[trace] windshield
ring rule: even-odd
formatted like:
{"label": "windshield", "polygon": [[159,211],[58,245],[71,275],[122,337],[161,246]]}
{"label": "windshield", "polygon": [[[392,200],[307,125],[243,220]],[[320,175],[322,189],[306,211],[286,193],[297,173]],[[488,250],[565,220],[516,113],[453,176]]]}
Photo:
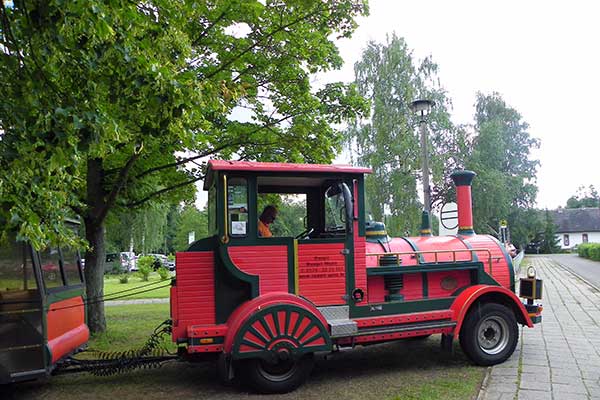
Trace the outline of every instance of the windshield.
{"label": "windshield", "polygon": [[337,231],[345,229],[345,203],[343,193],[339,186],[337,184],[328,188],[325,193],[325,227],[326,231]]}

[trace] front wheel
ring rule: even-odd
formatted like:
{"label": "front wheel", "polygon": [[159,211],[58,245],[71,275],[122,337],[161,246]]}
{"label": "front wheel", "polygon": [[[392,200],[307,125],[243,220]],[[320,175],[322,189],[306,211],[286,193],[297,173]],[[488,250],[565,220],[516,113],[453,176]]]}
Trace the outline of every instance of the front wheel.
{"label": "front wheel", "polygon": [[314,359],[313,354],[307,354],[298,359],[280,360],[276,362],[271,362],[261,359],[253,359],[247,360],[240,364],[240,368],[238,369],[244,380],[251,388],[260,393],[270,394],[291,392],[304,383],[310,374],[314,365]]}
{"label": "front wheel", "polygon": [[462,348],[465,353],[474,363],[484,366],[494,365],[503,362],[512,355],[517,345],[519,332],[517,322],[514,313],[507,307],[497,304],[486,303],[486,304],[478,305],[467,314],[460,333],[460,343]]}

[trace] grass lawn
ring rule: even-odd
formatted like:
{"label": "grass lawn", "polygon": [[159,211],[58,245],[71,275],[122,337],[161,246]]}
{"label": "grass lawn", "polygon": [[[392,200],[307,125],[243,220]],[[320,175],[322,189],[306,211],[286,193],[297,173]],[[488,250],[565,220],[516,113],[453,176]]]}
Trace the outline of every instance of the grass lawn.
{"label": "grass lawn", "polygon": [[[394,400],[475,399],[486,368],[472,366],[456,343],[454,354],[441,353],[438,335],[420,341],[401,341],[364,347],[337,353],[328,360],[318,356],[315,368],[307,383],[291,394],[267,396],[274,400],[292,400],[303,399],[312,400],[333,399],[368,400],[383,399]],[[121,375],[98,377],[86,374],[56,376],[44,381],[29,382],[0,389],[0,398],[4,400],[20,399],[68,400],[82,399],[107,400],[163,400],[171,398],[192,399],[228,399],[235,400],[262,399],[266,397],[247,393],[239,385],[225,386],[219,383],[214,363],[203,363],[171,362],[159,369],[137,370]],[[123,351],[141,347],[157,325],[169,317],[169,304],[147,304],[106,307],[108,329],[106,333],[95,336],[90,342],[90,347],[101,351]]]}
{"label": "grass lawn", "polygon": [[[137,299],[162,298],[169,298],[169,287],[170,279],[161,282],[160,276],[154,272],[150,274],[149,281],[147,282],[142,281],[141,277],[134,273],[129,275],[129,282],[125,284],[120,284],[118,275],[106,275],[104,279],[104,293],[108,301],[111,297],[128,295],[118,300]],[[117,293],[127,290],[126,292],[119,294]]]}

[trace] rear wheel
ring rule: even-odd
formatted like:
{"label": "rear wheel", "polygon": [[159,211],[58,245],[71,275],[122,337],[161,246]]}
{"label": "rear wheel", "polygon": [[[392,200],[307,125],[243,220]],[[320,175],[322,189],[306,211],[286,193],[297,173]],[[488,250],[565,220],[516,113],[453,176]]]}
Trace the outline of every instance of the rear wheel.
{"label": "rear wheel", "polygon": [[494,365],[503,362],[512,355],[516,347],[518,340],[518,325],[513,311],[503,305],[487,303],[477,306],[467,314],[460,332],[460,343],[463,350],[468,357],[476,364],[485,366]]}
{"label": "rear wheel", "polygon": [[279,360],[272,362],[261,359],[251,359],[240,363],[238,371],[249,386],[257,392],[269,394],[276,393],[286,393],[294,390],[304,383],[310,374],[314,365],[314,359],[313,354],[307,354],[298,359]]}

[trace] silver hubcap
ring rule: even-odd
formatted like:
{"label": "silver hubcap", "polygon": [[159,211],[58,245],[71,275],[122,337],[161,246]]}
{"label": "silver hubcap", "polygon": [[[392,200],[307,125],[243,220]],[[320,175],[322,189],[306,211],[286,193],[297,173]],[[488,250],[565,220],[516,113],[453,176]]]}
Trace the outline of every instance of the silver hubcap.
{"label": "silver hubcap", "polygon": [[490,316],[481,321],[478,328],[477,337],[479,347],[484,352],[491,355],[497,354],[503,351],[506,347],[508,343],[508,324],[503,318],[495,316]]}
{"label": "silver hubcap", "polygon": [[265,361],[260,361],[258,364],[258,372],[266,379],[273,382],[281,382],[286,380],[293,376],[296,371],[298,363],[293,360],[289,360],[285,361],[281,361],[275,364],[269,363]]}

